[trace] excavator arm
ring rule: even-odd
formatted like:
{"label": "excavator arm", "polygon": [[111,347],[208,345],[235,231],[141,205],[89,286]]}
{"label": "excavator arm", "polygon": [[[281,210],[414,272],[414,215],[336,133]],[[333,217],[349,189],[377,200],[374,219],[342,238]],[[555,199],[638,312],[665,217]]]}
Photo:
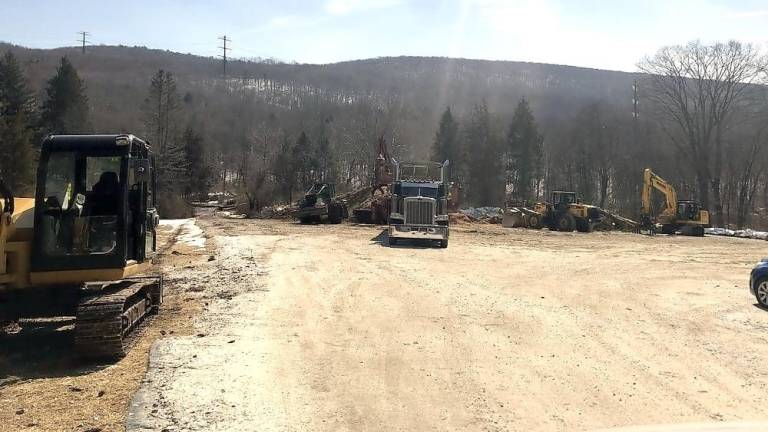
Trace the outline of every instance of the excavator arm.
{"label": "excavator arm", "polygon": [[651,216],[651,193],[653,188],[659,191],[665,196],[665,207],[659,216],[675,217],[677,206],[677,195],[673,186],[649,169],[647,167],[644,171],[644,177],[642,193],[642,201],[641,214],[647,216]]}

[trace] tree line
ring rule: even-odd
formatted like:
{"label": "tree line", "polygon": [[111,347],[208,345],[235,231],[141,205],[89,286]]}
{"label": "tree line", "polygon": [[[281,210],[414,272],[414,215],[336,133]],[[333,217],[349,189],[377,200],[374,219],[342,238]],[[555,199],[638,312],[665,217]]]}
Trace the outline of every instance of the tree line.
{"label": "tree line", "polygon": [[[567,68],[542,65],[520,66],[496,65],[491,62],[453,62],[443,59],[390,59],[306,68],[299,65],[264,65],[265,76],[194,82],[163,69],[145,77],[148,83],[140,98],[124,94],[132,103],[120,110],[122,121],[92,108],[83,82],[70,62],[63,60],[39,98],[33,96],[17,63],[9,52],[0,64],[0,127],[1,175],[14,178],[16,190],[34,181],[21,172],[34,164],[37,142],[46,133],[103,131],[103,123],[122,132],[137,131],[152,142],[158,161],[159,186],[171,210],[188,201],[204,199],[209,191],[236,192],[254,211],[272,203],[293,201],[314,181],[333,181],[341,192],[370,184],[377,140],[383,134],[398,159],[451,159],[451,179],[461,184],[463,205],[503,205],[511,201],[545,200],[555,188],[576,191],[584,200],[632,217],[638,214],[643,169],[649,167],[674,184],[681,198],[696,198],[709,208],[716,223],[737,226],[761,223],[761,214],[768,201],[768,180],[765,167],[765,58],[754,46],[733,42],[705,45],[698,42],[664,49],[640,62],[635,103],[623,93],[611,98],[628,78],[602,71],[571,71]],[[447,87],[431,90],[434,71],[451,79]],[[504,81],[528,83],[528,94],[511,84],[500,91],[491,91]],[[391,63],[408,67],[398,75],[388,75],[384,67]],[[574,72],[587,87],[572,86]],[[482,73],[486,69],[494,72],[491,79]],[[369,88],[367,82],[385,83]]]}
{"label": "tree line", "polygon": [[468,116],[459,120],[447,108],[441,118],[432,148],[433,158],[453,160],[453,177],[465,186],[466,205],[498,205],[511,201],[545,200],[553,189],[575,190],[585,201],[634,217],[638,216],[642,170],[648,166],[675,185],[680,198],[694,198],[710,211],[714,224],[745,227],[758,208],[768,203],[767,143],[768,97],[765,85],[768,60],[755,46],[734,41],[707,45],[697,42],[666,48],[640,62],[638,67],[646,73],[636,82],[638,107],[632,112],[601,100],[587,102],[570,118],[540,128],[527,101],[522,98],[510,120],[491,115],[483,101],[476,104]]}

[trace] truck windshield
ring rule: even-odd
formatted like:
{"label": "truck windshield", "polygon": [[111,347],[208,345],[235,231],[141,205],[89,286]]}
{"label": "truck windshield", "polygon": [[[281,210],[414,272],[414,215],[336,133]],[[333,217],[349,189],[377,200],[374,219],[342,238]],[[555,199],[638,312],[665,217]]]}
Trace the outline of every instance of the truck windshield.
{"label": "truck windshield", "polygon": [[402,196],[407,197],[414,197],[419,196],[433,198],[437,199],[437,193],[438,189],[433,187],[402,187]]}

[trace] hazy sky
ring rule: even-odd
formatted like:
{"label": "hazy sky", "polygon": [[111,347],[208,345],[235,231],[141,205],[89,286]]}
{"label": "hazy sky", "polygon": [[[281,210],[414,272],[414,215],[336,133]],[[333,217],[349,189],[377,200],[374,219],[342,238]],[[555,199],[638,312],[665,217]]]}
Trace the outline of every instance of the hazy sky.
{"label": "hazy sky", "polygon": [[230,56],[239,57],[271,57],[288,61],[320,63],[380,56],[419,55],[530,61],[632,71],[640,58],[664,45],[677,44],[696,39],[707,41],[737,39],[768,46],[768,0],[604,0],[307,0],[249,1],[243,0],[189,1],[137,0],[126,1],[50,0],[0,0],[0,40],[31,47],[54,47],[74,44],[80,30],[90,31],[93,44],[139,45],[210,56],[220,54],[218,36],[226,34],[232,39]]}

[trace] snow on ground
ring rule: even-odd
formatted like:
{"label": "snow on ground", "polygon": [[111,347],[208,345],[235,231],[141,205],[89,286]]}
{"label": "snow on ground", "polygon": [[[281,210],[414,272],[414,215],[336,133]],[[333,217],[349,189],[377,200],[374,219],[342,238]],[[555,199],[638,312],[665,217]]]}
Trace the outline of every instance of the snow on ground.
{"label": "snow on ground", "polygon": [[186,219],[163,219],[159,222],[161,227],[167,227],[171,230],[178,231],[177,242],[186,245],[194,247],[203,248],[205,245],[206,239],[202,230],[196,224],[194,218],[190,218]]}
{"label": "snow on ground", "polygon": [[734,237],[754,239],[764,240],[768,240],[768,232],[762,231],[757,231],[750,229],[736,230],[732,230],[724,228],[706,228],[704,233],[711,235],[725,236]]}

